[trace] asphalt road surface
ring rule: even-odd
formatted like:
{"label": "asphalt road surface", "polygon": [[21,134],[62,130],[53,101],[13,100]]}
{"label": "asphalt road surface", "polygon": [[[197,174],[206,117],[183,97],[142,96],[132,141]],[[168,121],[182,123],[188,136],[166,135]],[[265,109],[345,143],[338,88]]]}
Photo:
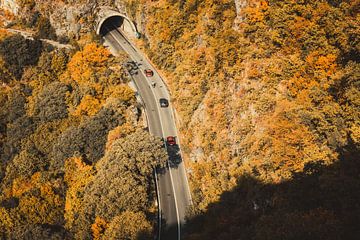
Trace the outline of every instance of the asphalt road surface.
{"label": "asphalt road surface", "polygon": [[[168,136],[177,136],[177,130],[175,124],[172,106],[170,100],[170,95],[161,78],[154,67],[146,60],[140,51],[133,46],[122,34],[118,29],[113,29],[107,28],[107,32],[103,37],[105,44],[110,48],[113,53],[122,50],[128,53],[133,62],[132,64],[138,68],[131,71],[133,79],[136,85],[146,111],[149,128],[150,133],[164,139]],[[191,197],[184,164],[181,158],[179,142],[177,140],[177,144],[172,146],[167,146],[169,158],[167,167],[162,169],[157,169],[159,197],[159,201],[161,216],[161,223],[160,234],[161,240],[173,240],[180,239],[181,233],[181,227],[185,222],[185,216],[187,208],[191,203]],[[164,98],[169,100],[169,107],[160,107],[159,99]],[[144,73],[144,69],[151,69],[155,74],[151,77],[146,77]],[[155,86],[151,85],[155,82]]]}

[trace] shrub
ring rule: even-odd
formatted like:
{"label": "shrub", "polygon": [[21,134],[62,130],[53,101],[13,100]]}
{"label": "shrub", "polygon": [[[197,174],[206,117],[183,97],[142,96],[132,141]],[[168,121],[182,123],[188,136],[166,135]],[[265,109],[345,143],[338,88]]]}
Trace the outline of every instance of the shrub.
{"label": "shrub", "polygon": [[42,47],[42,43],[38,40],[32,40],[26,39],[22,36],[18,34],[19,35],[13,35],[6,38],[0,42],[0,54],[5,62],[7,67],[12,74],[18,79],[20,79],[22,75],[23,71],[26,66],[35,65],[37,62],[41,53]]}

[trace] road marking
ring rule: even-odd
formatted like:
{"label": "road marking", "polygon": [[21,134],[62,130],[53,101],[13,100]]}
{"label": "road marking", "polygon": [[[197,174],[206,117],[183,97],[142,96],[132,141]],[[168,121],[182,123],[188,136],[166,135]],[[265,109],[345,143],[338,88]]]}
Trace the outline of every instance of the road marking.
{"label": "road marking", "polygon": [[[176,133],[178,137],[178,143],[180,151],[181,158],[182,160],[182,164],[184,164],[184,168],[185,172],[184,174],[186,179],[187,184],[186,188],[187,188],[190,205],[193,205],[192,197],[190,189],[188,182],[189,182],[188,179],[187,175],[184,161],[182,156],[184,156],[182,152],[180,137],[178,130],[176,127],[176,123],[175,125]],[[175,114],[173,108],[171,107],[171,112],[172,112],[171,116],[175,124]],[[170,100],[170,107],[172,104]]]}
{"label": "road marking", "polygon": [[[169,157],[168,159],[168,168],[169,170],[171,183],[174,197],[175,206],[177,218],[178,232],[178,240],[180,240],[180,226],[179,213],[177,205],[177,200],[174,186],[173,179],[169,162]],[[164,132],[162,120],[159,107],[157,103],[156,105],[158,110],[161,128],[163,137],[165,137],[164,134]],[[110,34],[115,40],[117,42],[121,45],[120,41],[115,37],[111,31],[109,31]],[[156,99],[156,97],[153,88],[152,91],[155,101]],[[130,45],[133,49],[135,53],[137,53],[136,49],[130,44]],[[128,41],[121,33],[121,32],[118,31],[121,36]],[[142,70],[141,72],[145,79],[147,79]],[[164,140],[166,151],[167,149],[166,142],[164,138],[163,142]],[[132,59],[136,61],[136,58],[132,57],[131,54],[129,54]]]}
{"label": "road marking", "polygon": [[[178,240],[180,240],[180,224],[179,213],[177,203],[176,193],[175,190],[173,178],[170,166],[169,157],[168,159],[168,168],[169,170],[171,183],[174,197],[175,206],[177,219],[178,231]],[[161,127],[164,139],[163,142],[164,140],[165,145],[164,145],[167,152],[168,152],[165,137],[165,132],[163,126],[162,119],[159,106],[158,105],[157,101],[156,101],[156,105],[158,110],[160,122]],[[155,90],[151,88],[151,91],[154,97],[154,99],[157,100],[155,93]],[[147,79],[143,72],[144,71],[141,71],[146,80]]]}
{"label": "road marking", "polygon": [[[190,205],[193,205],[192,197],[189,185],[188,177],[186,172],[184,160],[183,162],[185,171],[184,173],[187,185],[186,187],[188,194],[189,199],[188,200],[190,203]],[[175,121],[175,116],[173,108],[171,108],[171,117],[174,121],[174,127],[176,130],[177,137],[178,135],[179,137],[179,132],[176,126]],[[137,51],[136,49],[124,35],[119,31],[118,31],[124,38],[135,52],[137,53]],[[179,138],[178,136],[179,142],[180,153],[182,157],[183,156],[180,141],[180,137]],[[159,73],[156,71],[155,71],[161,81],[160,82],[164,84],[164,82],[161,77]],[[166,85],[165,86],[166,90],[167,88],[166,94],[169,99],[170,100],[169,91]],[[148,64],[150,68],[156,69],[151,63],[149,60]],[[141,58],[144,56],[141,56],[140,61],[144,60]],[[160,88],[162,88],[162,85],[160,85]],[[172,105],[170,101],[170,107]],[[160,116],[160,111],[159,114]],[[171,174],[171,169],[170,172]],[[160,118],[161,120],[161,117]]]}
{"label": "road marking", "polygon": [[[158,235],[158,240],[161,240],[161,232],[162,220],[161,201],[160,193],[157,178],[157,173],[156,168],[154,168],[155,178],[156,189],[157,193],[158,205],[158,209],[159,213],[158,216],[159,220]],[[139,94],[140,97],[142,102],[144,105],[145,113],[145,117],[147,122],[147,126],[150,133],[152,132],[151,129],[151,125],[149,124],[149,120],[147,114],[146,108],[145,106],[145,102],[142,98],[141,94]],[[134,78],[131,74],[129,74],[133,81],[138,92],[139,92],[139,88]],[[112,34],[112,36],[116,41],[116,39]],[[155,111],[153,108],[152,111]],[[160,116],[159,117],[160,119]]]}
{"label": "road marking", "polygon": [[161,204],[160,195],[158,183],[157,178],[157,172],[155,167],[154,171],[155,169],[155,182],[157,191],[158,195],[157,193],[158,203],[159,215],[159,219],[158,236],[158,240],[161,240],[161,227],[162,221]]}

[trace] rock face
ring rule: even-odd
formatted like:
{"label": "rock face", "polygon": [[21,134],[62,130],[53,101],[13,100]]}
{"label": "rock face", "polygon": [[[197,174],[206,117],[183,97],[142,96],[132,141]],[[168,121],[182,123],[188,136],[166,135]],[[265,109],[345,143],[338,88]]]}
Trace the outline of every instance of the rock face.
{"label": "rock face", "polygon": [[242,13],[244,8],[248,5],[248,0],[234,0],[236,9],[236,13],[237,15],[234,21],[234,28],[235,30],[239,30],[239,25],[243,22],[244,18]]}
{"label": "rock face", "polygon": [[51,24],[55,29],[58,36],[63,35],[76,38],[81,34],[90,32],[96,28],[96,23],[98,20],[99,12],[103,10],[104,8],[113,10],[130,17],[127,8],[127,1],[95,0],[84,0],[76,1],[72,0],[64,2],[65,1],[56,1],[34,0],[34,4],[20,4],[15,0],[1,0],[1,8],[5,9],[30,22],[38,13],[49,18]]}
{"label": "rock face", "polygon": [[18,5],[16,0],[1,0],[0,4],[0,8],[4,9],[8,11],[9,11],[15,15],[17,15],[19,10],[19,5]]}

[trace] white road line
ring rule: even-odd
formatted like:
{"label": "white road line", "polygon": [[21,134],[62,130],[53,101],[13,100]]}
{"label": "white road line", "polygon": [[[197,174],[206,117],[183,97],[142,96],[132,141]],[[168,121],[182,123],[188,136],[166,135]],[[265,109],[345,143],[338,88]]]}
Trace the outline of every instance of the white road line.
{"label": "white road line", "polygon": [[155,182],[158,195],[157,198],[158,196],[158,203],[159,215],[159,219],[158,236],[158,240],[161,240],[161,226],[162,222],[161,218],[162,220],[161,206],[161,202],[159,188],[157,178],[157,173],[156,168],[154,169],[155,173]]}
{"label": "white road line", "polygon": [[[169,170],[171,183],[174,197],[176,213],[177,218],[178,232],[178,240],[180,240],[180,224],[179,213],[177,204],[177,200],[175,190],[173,178],[170,166],[169,157],[168,159],[168,168]],[[158,102],[156,102],[156,105],[158,110],[161,127],[164,139],[165,147],[166,151],[168,151],[167,148],[167,146],[165,138],[165,132],[164,132],[162,119]],[[157,100],[157,98],[155,92],[153,88],[151,88],[151,93],[152,91],[155,100]],[[148,80],[144,74],[143,71],[141,71],[144,77]]]}
{"label": "white road line", "polygon": [[[173,179],[169,162],[169,157],[168,160],[168,167],[170,174],[170,178],[173,192],[175,204],[176,213],[177,217],[178,233],[178,240],[180,240],[180,226],[179,213],[177,205],[177,200],[175,192],[174,184],[173,183]],[[161,128],[163,137],[165,137],[164,134],[164,132],[162,120],[159,107],[156,101],[156,105],[158,110]],[[110,35],[112,35],[116,42],[117,41],[121,47],[122,43],[115,37],[111,31],[109,31]],[[157,100],[154,92],[152,88],[151,90],[155,99],[156,100]],[[144,71],[140,71],[146,80],[147,79],[143,72]],[[165,147],[167,151],[167,148],[165,138],[164,139]],[[129,54],[132,59],[136,61],[136,58],[132,57],[131,54]],[[131,45],[129,42],[130,45],[135,51],[136,52],[135,48],[131,46]],[[128,40],[124,38],[128,43]],[[123,36],[120,32],[119,33]]]}
{"label": "white road line", "polygon": [[[183,156],[181,145],[179,132],[175,124],[176,133],[178,137],[178,144],[180,151],[181,158],[182,160],[183,165],[184,163],[184,168],[185,172],[184,174],[187,182],[186,186],[188,193],[188,197],[189,197],[188,201],[190,202],[190,205],[193,205],[192,197],[190,189],[188,182],[189,182],[188,179],[187,175],[184,161]],[[175,116],[173,108],[171,107],[172,117],[175,123]],[[171,102],[170,103],[170,107],[171,105],[172,106]]]}
{"label": "white road line", "polygon": [[[187,182],[186,186],[189,198],[188,200],[190,203],[190,205],[193,205],[192,197],[189,185],[188,177],[186,173],[186,172],[184,174]],[[160,81],[165,87],[167,89],[166,93],[167,97],[169,97],[170,106],[172,106],[170,99],[168,86],[167,86],[158,72],[156,70],[156,74],[157,74]],[[173,108],[171,107],[172,114],[171,116],[174,122],[174,127],[176,130],[177,137],[178,136],[180,136],[177,128],[175,122],[175,116]],[[122,34],[121,34],[131,47],[136,53],[137,51],[137,50],[135,46],[133,46],[128,38]],[[180,137],[178,137],[180,152],[181,156],[183,156],[180,141]],[[149,60],[148,64],[151,68],[156,69]],[[185,172],[186,170],[186,168],[184,167]],[[185,166],[184,162],[183,161],[184,166]],[[120,32],[119,30],[118,32]],[[160,112],[159,113],[160,115]]]}
{"label": "white road line", "polygon": [[[171,118],[173,119],[174,123],[174,127],[176,131],[176,136],[177,134],[179,140],[178,146],[179,144],[181,158],[183,159],[184,154],[182,152],[179,132],[176,126],[175,121],[175,116],[174,111],[171,104],[169,91],[167,86],[158,72],[156,70],[156,74],[157,74],[160,81],[165,87],[166,89],[166,94],[169,99],[171,110]],[[188,182],[189,184],[189,180],[187,175],[185,171],[184,173],[187,184],[186,185],[186,189],[188,193],[190,205],[193,205],[193,203],[190,188]],[[131,44],[129,39],[127,38],[122,34],[121,34],[135,52],[137,52],[137,49]],[[148,64],[151,68],[156,69],[149,60]],[[186,171],[185,164],[183,161],[184,166],[184,170]]]}

